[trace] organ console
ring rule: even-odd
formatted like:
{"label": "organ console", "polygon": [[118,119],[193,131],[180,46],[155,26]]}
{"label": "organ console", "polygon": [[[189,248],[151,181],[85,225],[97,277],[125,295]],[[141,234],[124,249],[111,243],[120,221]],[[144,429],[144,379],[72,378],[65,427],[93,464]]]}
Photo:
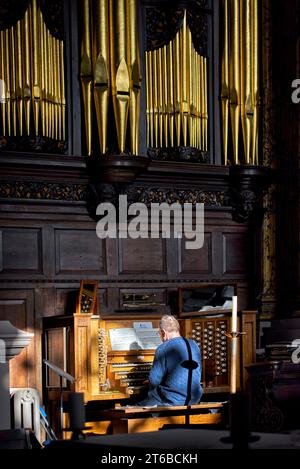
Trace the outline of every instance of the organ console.
{"label": "organ console", "polygon": [[[158,327],[161,314],[130,313],[114,314],[105,317],[90,313],[81,312],[68,316],[57,316],[44,318],[43,326],[44,344],[43,350],[44,358],[61,368],[75,377],[75,383],[63,382],[63,390],[65,401],[70,392],[83,392],[85,403],[92,403],[97,413],[97,406],[102,409],[114,408],[116,403],[123,405],[132,404],[146,395],[147,387],[145,383],[151,368],[156,348],[160,342]],[[230,391],[230,340],[226,334],[230,331],[231,313],[229,309],[186,312],[182,311],[178,318],[182,335],[194,339],[198,344],[202,352],[202,382],[204,390],[204,398],[206,393],[226,393]],[[246,384],[245,366],[255,361],[255,311],[243,311],[238,314],[239,329],[247,333],[241,337],[238,358],[238,367],[237,387],[243,389]],[[44,383],[45,399],[53,409],[59,401],[59,379],[50,369],[46,369]]]}

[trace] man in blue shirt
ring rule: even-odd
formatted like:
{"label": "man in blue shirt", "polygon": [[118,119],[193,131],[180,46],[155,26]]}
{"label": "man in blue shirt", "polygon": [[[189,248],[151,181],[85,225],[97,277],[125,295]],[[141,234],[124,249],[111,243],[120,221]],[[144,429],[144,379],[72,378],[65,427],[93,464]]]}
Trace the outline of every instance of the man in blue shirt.
{"label": "man in blue shirt", "polygon": [[149,375],[149,386],[148,397],[136,405],[143,406],[186,405],[199,403],[203,392],[201,385],[201,355],[198,345],[193,340],[184,338],[180,334],[180,329],[179,324],[175,317],[170,315],[165,315],[160,319],[159,327],[161,338],[163,343],[157,347],[152,368]]}

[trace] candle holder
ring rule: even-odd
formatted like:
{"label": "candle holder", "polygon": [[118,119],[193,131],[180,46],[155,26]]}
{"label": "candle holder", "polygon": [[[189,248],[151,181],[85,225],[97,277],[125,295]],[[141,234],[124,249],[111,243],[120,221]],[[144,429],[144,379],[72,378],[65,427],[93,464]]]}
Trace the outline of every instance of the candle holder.
{"label": "candle holder", "polygon": [[230,386],[230,390],[231,394],[235,394],[236,393],[237,383],[237,341],[240,336],[246,334],[246,332],[240,332],[234,331],[228,332],[222,331],[223,335],[226,335],[231,341],[231,369]]}

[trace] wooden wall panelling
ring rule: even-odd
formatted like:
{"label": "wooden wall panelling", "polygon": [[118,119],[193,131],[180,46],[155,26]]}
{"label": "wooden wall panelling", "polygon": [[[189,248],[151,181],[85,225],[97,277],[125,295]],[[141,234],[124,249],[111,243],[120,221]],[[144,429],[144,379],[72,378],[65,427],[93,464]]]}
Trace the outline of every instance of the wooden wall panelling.
{"label": "wooden wall panelling", "polygon": [[51,227],[43,222],[20,219],[21,220],[1,220],[0,237],[0,278],[33,279],[39,279],[53,277],[54,268],[52,240],[52,232]]}
{"label": "wooden wall panelling", "polygon": [[183,276],[188,275],[203,277],[208,277],[212,276],[213,272],[212,261],[212,252],[213,248],[212,241],[212,233],[207,231],[204,235],[204,246],[200,249],[187,249],[185,244],[187,240],[184,238],[178,240],[178,274]]}
{"label": "wooden wall panelling", "polygon": [[0,320],[8,320],[16,327],[29,332],[33,332],[35,336],[31,341],[28,347],[22,351],[20,355],[14,358],[10,362],[10,387],[31,387],[40,389],[40,384],[41,356],[40,349],[38,345],[40,338],[40,331],[35,321],[34,306],[34,294],[33,290],[0,290]]}
{"label": "wooden wall panelling", "polygon": [[242,315],[241,326],[241,331],[247,333],[241,336],[241,341],[242,355],[244,358],[243,367],[241,371],[241,380],[244,387],[247,387],[248,373],[245,366],[252,364],[256,362],[256,311],[244,311],[245,314]]}
{"label": "wooden wall panelling", "polygon": [[105,241],[97,238],[95,229],[75,229],[55,228],[55,250],[56,276],[65,275],[76,275],[78,277],[106,274],[106,256]]}
{"label": "wooden wall panelling", "polygon": [[1,273],[5,275],[18,274],[43,274],[42,236],[41,228],[17,227],[3,227],[1,231]]}
{"label": "wooden wall panelling", "polygon": [[119,274],[121,275],[126,274],[131,276],[134,275],[140,278],[151,275],[159,275],[166,276],[167,262],[167,251],[166,247],[167,239],[132,239],[128,238],[126,239],[119,239]]}
{"label": "wooden wall panelling", "polygon": [[223,276],[244,276],[248,273],[248,268],[251,256],[251,247],[250,247],[248,234],[236,229],[231,231],[227,230],[222,233],[223,241]]}

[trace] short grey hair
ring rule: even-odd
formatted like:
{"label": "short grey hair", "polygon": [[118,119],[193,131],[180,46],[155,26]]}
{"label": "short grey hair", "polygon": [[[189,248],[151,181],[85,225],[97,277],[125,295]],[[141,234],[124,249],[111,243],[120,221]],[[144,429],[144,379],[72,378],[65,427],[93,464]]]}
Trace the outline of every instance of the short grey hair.
{"label": "short grey hair", "polygon": [[180,331],[180,327],[179,323],[175,317],[171,315],[163,315],[159,322],[159,327],[161,330],[165,330],[167,332],[178,332]]}

